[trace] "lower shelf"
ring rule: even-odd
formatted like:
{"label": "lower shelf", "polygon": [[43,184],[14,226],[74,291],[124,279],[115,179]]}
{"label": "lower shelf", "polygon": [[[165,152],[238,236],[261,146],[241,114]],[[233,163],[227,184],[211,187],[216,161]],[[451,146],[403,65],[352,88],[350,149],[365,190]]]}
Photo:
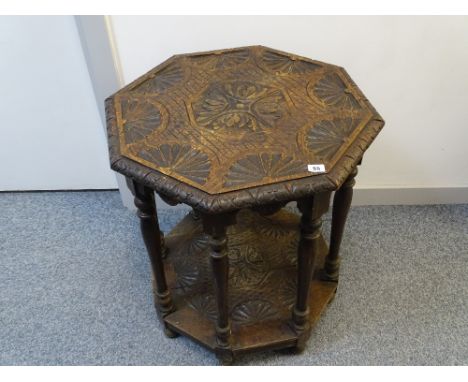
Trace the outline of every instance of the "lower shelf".
{"label": "lower shelf", "polygon": [[[296,296],[297,250],[299,238],[299,217],[283,209],[271,216],[265,217],[248,210],[242,210],[237,217],[237,224],[228,228],[229,286],[229,303],[232,328],[232,351],[234,355],[252,351],[295,347],[298,337],[291,325],[291,315]],[[208,242],[202,228],[201,222],[188,215],[176,226],[166,238],[169,254],[165,264],[167,277],[176,310],[164,318],[169,328],[191,338],[212,350],[216,350],[215,322],[217,314],[209,256],[206,251]],[[310,292],[310,320],[311,326],[318,320],[323,310],[333,297],[337,283],[320,281],[318,277],[328,250],[325,241],[321,236],[316,263],[316,270]]]}

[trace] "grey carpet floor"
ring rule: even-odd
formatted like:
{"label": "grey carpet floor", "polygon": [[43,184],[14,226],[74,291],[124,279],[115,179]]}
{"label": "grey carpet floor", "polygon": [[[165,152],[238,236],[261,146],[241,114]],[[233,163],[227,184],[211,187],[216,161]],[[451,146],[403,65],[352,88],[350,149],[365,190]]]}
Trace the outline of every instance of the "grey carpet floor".
{"label": "grey carpet floor", "polygon": [[[0,365],[217,365],[216,356],[185,338],[168,339],[162,333],[153,308],[149,266],[135,215],[121,206],[118,192],[30,193],[0,193]],[[468,364],[468,205],[392,206],[352,208],[342,251],[343,258],[339,290],[335,299],[316,327],[304,353],[300,355],[286,355],[273,352],[242,357],[237,361],[237,365],[453,365]],[[168,231],[186,212],[168,208],[160,212],[162,230]],[[329,231],[329,215],[325,220],[325,230]]]}

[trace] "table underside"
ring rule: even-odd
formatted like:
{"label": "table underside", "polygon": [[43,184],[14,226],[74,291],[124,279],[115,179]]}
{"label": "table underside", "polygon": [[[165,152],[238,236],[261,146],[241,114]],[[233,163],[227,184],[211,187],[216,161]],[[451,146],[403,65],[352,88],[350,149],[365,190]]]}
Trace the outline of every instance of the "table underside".
{"label": "table underside", "polygon": [[[232,354],[238,354],[253,351],[293,347],[297,345],[298,335],[295,331],[291,322],[292,310],[296,297],[297,261],[297,250],[299,239],[299,217],[295,214],[283,209],[271,216],[263,216],[249,210],[241,210],[237,216],[237,224],[231,226],[227,229],[229,266],[229,309],[232,328]],[[217,314],[207,237],[203,232],[201,220],[195,220],[189,214],[166,236],[166,245],[169,250],[165,265],[169,285],[176,310],[163,319],[170,329],[187,336],[212,350],[217,348],[215,327]],[[337,284],[320,280],[320,275],[328,249],[326,242],[321,235],[319,242],[314,275],[310,288],[310,326],[315,324],[326,306],[334,296]]]}

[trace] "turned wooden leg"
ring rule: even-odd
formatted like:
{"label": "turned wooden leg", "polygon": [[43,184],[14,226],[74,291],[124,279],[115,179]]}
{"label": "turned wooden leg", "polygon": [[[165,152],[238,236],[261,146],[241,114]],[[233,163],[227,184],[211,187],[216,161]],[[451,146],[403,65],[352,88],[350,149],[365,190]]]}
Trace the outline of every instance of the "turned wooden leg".
{"label": "turned wooden leg", "polygon": [[[140,225],[143,238],[149,257],[155,282],[154,295],[155,293],[155,304],[158,311],[162,317],[173,311],[173,305],[170,293],[167,284],[164,270],[163,257],[162,237],[158,222],[155,200],[153,190],[136,182],[132,181],[132,185],[131,189],[134,195],[134,201],[138,211],[137,213],[140,219]],[[166,328],[168,336],[172,334],[170,329]]]}
{"label": "turned wooden leg", "polygon": [[315,260],[318,250],[319,239],[321,234],[322,216],[327,210],[330,196],[330,192],[321,194],[316,194],[298,201],[298,207],[302,214],[300,226],[300,239],[298,249],[298,260],[297,291],[296,302],[293,311],[293,321],[294,327],[299,336],[298,343],[296,347],[299,351],[303,350],[306,341],[310,333],[309,314],[309,295],[311,279],[313,273]]}
{"label": "turned wooden leg", "polygon": [[193,220],[197,220],[196,221],[200,219],[200,214],[196,209],[192,209],[189,213]]}
{"label": "turned wooden leg", "polygon": [[167,258],[169,251],[167,247],[165,241],[164,234],[160,229],[160,234],[161,248],[162,258],[165,259]]}
{"label": "turned wooden leg", "polygon": [[333,201],[332,219],[330,243],[329,253],[326,259],[324,273],[324,279],[330,281],[338,281],[340,260],[339,252],[347,216],[351,205],[353,193],[353,188],[358,170],[355,168],[348,178],[336,192]]}
{"label": "turned wooden leg", "polygon": [[[223,354],[222,350],[230,350],[230,341],[231,329],[229,317],[228,285],[229,263],[227,252],[227,239],[226,232],[227,226],[234,223],[235,214],[209,215],[202,214],[202,218],[204,230],[209,239],[210,257],[214,279],[214,285],[218,314],[216,328],[216,334],[218,347],[221,352],[217,354]],[[225,352],[223,356],[228,356]]]}

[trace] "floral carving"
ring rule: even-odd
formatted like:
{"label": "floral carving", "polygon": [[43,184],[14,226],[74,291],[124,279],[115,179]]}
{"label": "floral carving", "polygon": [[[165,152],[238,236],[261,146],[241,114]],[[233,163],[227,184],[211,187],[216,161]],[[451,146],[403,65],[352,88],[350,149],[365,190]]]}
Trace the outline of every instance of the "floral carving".
{"label": "floral carving", "polygon": [[261,181],[266,178],[271,179],[276,179],[291,175],[305,172],[306,168],[304,163],[289,156],[285,156],[278,153],[272,154],[265,153],[249,155],[239,160],[232,165],[229,170],[224,183],[224,187],[229,187],[242,184]]}
{"label": "floral carving", "polygon": [[286,255],[284,258],[288,264],[292,265],[297,265],[297,252],[299,244],[299,239],[297,238],[293,238],[290,240],[288,240],[285,250]]}
{"label": "floral carving", "polygon": [[121,105],[122,107],[123,129],[126,144],[130,144],[143,139],[162,125],[163,119],[161,111],[156,104],[146,100],[131,99],[129,100],[124,100]]}
{"label": "floral carving", "polygon": [[[315,95],[327,105],[351,109],[359,109],[360,107],[359,103],[342,80],[337,74],[328,74],[314,85],[312,91]],[[310,88],[309,90],[309,96],[310,94]]]}
{"label": "floral carving", "polygon": [[265,67],[269,70],[273,72],[284,74],[290,73],[293,74],[305,74],[315,70],[321,67],[320,65],[307,61],[301,59],[291,58],[291,57],[273,52],[266,51],[262,56],[262,62]]}
{"label": "floral carving", "polygon": [[225,129],[229,131],[238,130],[256,131],[259,129],[270,128],[276,125],[277,121],[281,119],[285,112],[285,99],[283,93],[279,90],[248,82],[227,82],[225,83],[215,83],[208,88],[197,101],[192,103],[192,107],[195,119],[198,124],[213,130]]}
{"label": "floral carving", "polygon": [[228,254],[231,266],[230,267],[230,282],[231,284],[241,288],[247,286],[256,285],[262,282],[267,272],[268,268],[267,263],[260,252],[249,246],[241,246],[237,247],[228,247]]}
{"label": "floral carving", "polygon": [[342,118],[344,119],[323,120],[315,123],[313,127],[308,130],[306,138],[307,147],[310,149],[323,160],[331,160],[333,157],[343,144],[348,141],[352,133],[360,122],[360,120],[351,118]]}
{"label": "floral carving", "polygon": [[156,73],[153,78],[151,78],[143,83],[136,88],[136,91],[145,93],[159,93],[171,87],[183,79],[184,74],[183,70],[180,66],[175,64],[171,64]]}
{"label": "floral carving", "polygon": [[232,320],[239,323],[246,324],[258,323],[259,321],[263,321],[273,319],[278,316],[278,311],[276,310],[271,302],[264,300],[251,300],[239,304],[235,306],[231,314]]}
{"label": "floral carving", "polygon": [[172,172],[183,176],[199,184],[204,184],[209,174],[211,166],[210,160],[206,154],[187,145],[171,144],[164,144],[158,147],[146,149],[140,151],[139,156],[157,166],[170,176]]}
{"label": "floral carving", "polygon": [[[206,212],[235,209],[239,206],[264,204],[275,205],[291,197],[297,198],[314,191],[334,188],[336,184],[341,184],[350,167],[355,165],[355,155],[361,156],[382,126],[382,119],[342,68],[260,46],[238,48],[174,56],[147,73],[138,80],[107,99],[106,108],[112,168],[155,188],[169,200],[189,203]],[[362,120],[347,142],[337,149],[331,161],[321,160],[315,151],[325,154],[330,148],[318,148],[314,141],[314,132],[308,137],[309,130],[321,120],[348,117]],[[325,164],[326,176],[319,176],[306,170],[308,164]],[[274,211],[274,206],[256,207],[264,215]],[[184,162],[183,155],[194,155],[196,162],[192,165]],[[279,168],[272,166],[273,159],[281,152]],[[183,146],[190,152],[171,159]],[[157,152],[164,147],[172,147],[167,155]],[[334,141],[336,137],[316,138]],[[291,163],[282,163],[287,157]]]}

